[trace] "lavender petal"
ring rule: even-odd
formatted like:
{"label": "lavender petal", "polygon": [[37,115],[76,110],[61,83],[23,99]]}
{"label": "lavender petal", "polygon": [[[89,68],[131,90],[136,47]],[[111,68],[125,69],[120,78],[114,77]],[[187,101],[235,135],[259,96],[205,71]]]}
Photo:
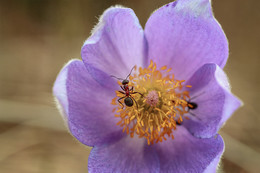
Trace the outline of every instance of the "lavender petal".
{"label": "lavender petal", "polygon": [[116,125],[118,119],[113,115],[112,111],[113,107],[111,104],[111,100],[115,95],[115,91],[119,86],[110,78],[104,78],[103,82],[109,84],[109,88],[101,85],[93,79],[91,75],[88,72],[83,62],[79,60],[72,60],[63,68],[58,76],[56,81],[54,85],[53,92],[55,96],[61,105],[64,111],[64,115],[63,117],[69,128],[72,135],[85,145],[92,146],[105,143],[112,142],[121,138],[123,134],[120,127]]}
{"label": "lavender petal", "polygon": [[212,173],[216,171],[218,163],[222,154],[224,150],[224,143],[220,135],[217,135],[213,137],[204,139],[197,138],[193,136],[183,127],[179,127],[175,132],[175,136],[174,140],[170,139],[154,146],[156,149],[158,156],[160,160],[160,172],[171,172],[180,173],[187,172],[191,173],[206,172],[208,169]]}
{"label": "lavender petal", "polygon": [[195,103],[199,106],[195,109],[190,109],[191,119],[184,121],[184,126],[194,135],[198,137],[206,138],[215,135],[222,126],[232,114],[235,110],[241,106],[242,102],[231,93],[229,83],[227,77],[222,69],[215,64],[205,64],[185,83],[192,86],[189,90],[191,99],[190,101]]}
{"label": "lavender petal", "polygon": [[126,173],[141,172],[143,173],[158,172],[160,167],[158,158],[155,152],[152,147],[147,145],[144,139],[135,138],[131,138],[128,136],[116,142],[108,145],[105,144],[101,146],[95,146],[92,150],[89,157],[88,164],[88,168],[89,172],[99,172],[106,173],[113,172],[118,173],[122,172]]}
{"label": "lavender petal", "polygon": [[152,14],[145,26],[145,36],[147,40],[149,49],[148,50],[148,59],[153,59],[157,63],[159,67],[162,66],[167,65],[172,68],[177,79],[182,80],[186,80],[198,69],[204,64],[212,62],[218,64],[222,69],[225,65],[228,57],[228,43],[225,35],[220,25],[213,16],[211,9],[211,5],[209,0],[178,0],[160,8]]}
{"label": "lavender petal", "polygon": [[94,68],[97,70],[105,72],[106,74],[113,75],[120,78],[125,78],[129,73],[132,67],[136,65],[141,67],[143,64],[145,53],[145,46],[144,35],[143,30],[139,23],[138,19],[132,9],[116,7],[112,7],[107,9],[101,17],[97,26],[93,29],[92,36],[86,40],[82,48],[81,54],[83,61],[87,67],[93,77],[97,80],[102,80],[92,73],[92,69]]}

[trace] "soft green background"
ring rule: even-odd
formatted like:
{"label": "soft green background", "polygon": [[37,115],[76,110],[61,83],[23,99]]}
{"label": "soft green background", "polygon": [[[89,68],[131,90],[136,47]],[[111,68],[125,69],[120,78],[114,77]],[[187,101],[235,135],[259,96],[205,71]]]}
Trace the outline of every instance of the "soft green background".
{"label": "soft green background", "polygon": [[[163,0],[65,0],[0,0],[0,7],[0,140],[0,172],[7,173],[80,173],[87,172],[87,160],[90,149],[80,144],[67,133],[62,120],[54,104],[51,92],[52,85],[61,67],[72,58],[80,58],[80,52],[83,41],[88,37],[93,26],[98,22],[98,18],[106,8],[116,4],[120,4],[134,9],[143,27],[151,12],[157,8],[171,1]],[[260,35],[260,0],[213,0],[213,7],[215,15],[225,31],[230,43],[230,56],[225,70],[229,76],[233,92],[243,100],[244,106],[236,112],[221,131],[225,139],[226,149],[222,164],[222,170],[228,173],[260,172],[260,120],[259,111],[260,93],[259,89],[260,81],[260,49],[259,45]]]}

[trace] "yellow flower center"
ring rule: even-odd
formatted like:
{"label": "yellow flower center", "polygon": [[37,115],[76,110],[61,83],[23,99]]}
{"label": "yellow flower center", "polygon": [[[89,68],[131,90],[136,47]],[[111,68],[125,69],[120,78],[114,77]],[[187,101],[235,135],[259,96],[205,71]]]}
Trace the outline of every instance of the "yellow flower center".
{"label": "yellow flower center", "polygon": [[[184,80],[175,80],[174,75],[170,73],[171,69],[164,66],[158,69],[155,63],[152,60],[148,68],[139,67],[138,74],[135,66],[135,72],[129,77],[129,84],[123,85],[119,80],[118,83],[122,87],[123,91],[116,91],[116,97],[112,99],[111,104],[118,106],[114,108],[115,116],[122,119],[116,124],[121,126],[124,131],[132,137],[135,135],[146,138],[148,145],[167,140],[166,135],[174,139],[173,131],[177,128],[177,123],[179,124],[183,121],[183,117],[187,119],[189,118],[183,115],[188,113],[189,102],[185,101],[189,98],[189,91],[183,91],[183,84]],[[132,100],[134,105],[127,106],[123,99],[127,99],[127,102]],[[189,84],[184,87],[191,87]]]}

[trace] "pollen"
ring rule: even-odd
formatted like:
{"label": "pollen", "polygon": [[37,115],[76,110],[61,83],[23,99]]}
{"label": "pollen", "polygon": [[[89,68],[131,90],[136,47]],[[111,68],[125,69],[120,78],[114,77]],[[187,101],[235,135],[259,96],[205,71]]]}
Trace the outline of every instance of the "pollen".
{"label": "pollen", "polygon": [[[148,145],[164,141],[168,139],[174,139],[174,132],[177,128],[177,124],[179,124],[183,121],[189,119],[185,115],[188,111],[188,102],[185,100],[189,98],[189,91],[185,91],[185,87],[190,88],[190,85],[183,85],[185,81],[183,80],[176,80],[171,72],[172,69],[165,66],[158,69],[155,62],[151,61],[149,66],[146,68],[139,67],[139,69],[134,68],[133,72],[129,77],[129,83],[127,86],[123,86],[121,82],[117,82],[121,87],[129,89],[129,92],[123,91],[116,91],[116,97],[112,99],[111,104],[117,107],[112,111],[115,112],[115,116],[120,119],[117,124],[122,127],[122,131],[133,137],[136,135],[140,138],[146,138]],[[131,106],[126,106],[121,102],[115,100],[122,99],[120,100],[130,97],[134,104]]]}

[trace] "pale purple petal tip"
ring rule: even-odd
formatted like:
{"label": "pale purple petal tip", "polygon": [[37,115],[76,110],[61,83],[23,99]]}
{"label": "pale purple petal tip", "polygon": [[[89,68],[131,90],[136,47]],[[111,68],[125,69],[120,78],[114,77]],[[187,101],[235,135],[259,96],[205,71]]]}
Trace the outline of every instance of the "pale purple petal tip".
{"label": "pale purple petal tip", "polygon": [[66,83],[68,70],[68,66],[75,61],[79,61],[75,59],[74,59],[70,61],[62,68],[62,69],[58,75],[54,84],[53,89],[53,94],[55,97],[55,99],[56,105],[62,116],[67,126],[67,122],[68,106],[68,101],[67,94]]}
{"label": "pale purple petal tip", "polygon": [[205,64],[188,80],[186,84],[193,86],[189,89],[191,100],[189,101],[195,103],[199,106],[195,109],[189,109],[191,119],[184,121],[184,126],[193,134],[198,137],[210,137],[216,134],[226,120],[231,116],[233,112],[241,106],[241,101],[237,98],[231,93],[230,88],[227,77],[222,69],[215,64]]}
{"label": "pale purple petal tip", "polygon": [[225,145],[223,145],[223,151],[218,154],[212,162],[211,160],[211,162],[203,172],[204,173],[214,173],[218,172],[221,162],[222,155],[225,149]]}
{"label": "pale purple petal tip", "polygon": [[199,68],[206,63],[215,63],[222,67],[225,65],[228,57],[228,43],[225,35],[221,27],[212,14],[210,1],[205,0],[178,0],[162,7],[153,13],[146,24],[145,29],[145,34],[148,44],[148,59],[152,59],[157,63],[159,67],[166,65],[173,68],[173,72],[177,79],[182,80],[186,80]]}

